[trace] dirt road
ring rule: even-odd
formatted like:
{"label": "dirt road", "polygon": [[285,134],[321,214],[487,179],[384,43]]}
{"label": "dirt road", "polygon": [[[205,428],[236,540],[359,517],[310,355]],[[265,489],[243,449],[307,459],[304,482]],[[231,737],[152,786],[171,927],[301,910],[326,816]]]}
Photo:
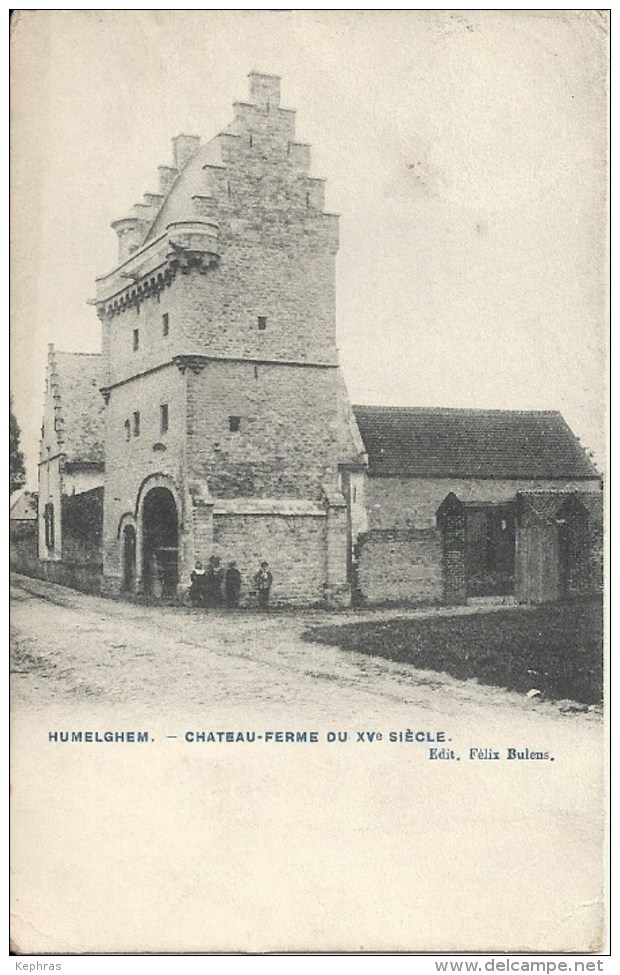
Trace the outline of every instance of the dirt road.
{"label": "dirt road", "polygon": [[[90,597],[45,583],[15,577],[13,588],[14,937],[22,951],[339,949],[344,950],[586,950],[602,936],[602,720],[597,714],[562,714],[553,704],[535,704],[518,695],[303,641],[303,631],[314,625],[349,617],[322,613],[201,613],[183,608],[142,606]],[[547,759],[508,759],[509,747],[522,754],[548,754]]]}

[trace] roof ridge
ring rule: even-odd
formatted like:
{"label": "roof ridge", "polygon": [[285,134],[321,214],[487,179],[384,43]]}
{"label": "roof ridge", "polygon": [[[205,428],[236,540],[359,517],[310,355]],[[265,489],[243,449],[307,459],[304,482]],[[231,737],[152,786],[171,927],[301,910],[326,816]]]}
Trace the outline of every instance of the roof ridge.
{"label": "roof ridge", "polygon": [[551,415],[558,416],[563,414],[558,410],[530,410],[508,409],[461,407],[408,406],[398,406],[363,404],[353,404],[353,410],[369,410],[392,411],[427,413],[443,413],[511,415]]}
{"label": "roof ridge", "polygon": [[486,478],[490,477],[531,481],[542,478],[546,480],[596,478],[600,477],[587,452],[559,411],[491,410],[429,407],[353,406],[353,412],[369,457],[370,474]]}

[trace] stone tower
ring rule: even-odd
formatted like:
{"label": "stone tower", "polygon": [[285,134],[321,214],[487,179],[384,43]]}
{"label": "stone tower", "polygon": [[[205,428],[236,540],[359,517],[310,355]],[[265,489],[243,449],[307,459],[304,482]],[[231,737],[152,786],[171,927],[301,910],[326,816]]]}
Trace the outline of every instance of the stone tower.
{"label": "stone tower", "polygon": [[261,558],[268,559],[274,574],[274,601],[305,603],[349,601],[351,515],[342,490],[365,462],[364,449],[349,404],[339,365],[335,337],[335,258],[338,246],[338,217],[324,212],[324,181],[309,175],[310,147],[295,141],[295,112],[280,107],[280,78],[251,73],[249,102],[234,104],[234,122],[205,146],[197,136],[182,135],[173,140],[174,165],[159,167],[159,192],[146,194],[131,216],[113,223],[119,242],[119,266],[97,281],[97,304],[103,335],[106,469],[104,523],[104,572],[107,588],[170,593],[186,588],[194,562],[218,554],[223,562],[236,559],[244,579],[243,597],[251,603],[251,580]]}

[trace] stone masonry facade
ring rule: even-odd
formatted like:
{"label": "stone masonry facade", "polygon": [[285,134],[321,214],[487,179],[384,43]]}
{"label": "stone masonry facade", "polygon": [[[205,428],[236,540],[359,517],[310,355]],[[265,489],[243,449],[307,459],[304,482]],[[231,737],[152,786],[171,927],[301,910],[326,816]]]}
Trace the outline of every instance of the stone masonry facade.
{"label": "stone masonry facade", "polygon": [[397,528],[405,530],[432,528],[436,526],[438,510],[448,494],[453,493],[463,502],[495,503],[508,502],[514,499],[517,493],[527,491],[586,491],[600,496],[600,483],[595,479],[589,482],[582,480],[531,480],[439,478],[367,477],[366,493],[369,524],[371,529],[379,530]]}
{"label": "stone masonry facade", "polygon": [[309,175],[310,147],[295,142],[295,113],[279,106],[279,78],[254,74],[250,76],[250,102],[235,104],[233,124],[204,147],[191,135],[174,140],[175,166],[160,168],[160,193],[147,194],[132,216],[114,224],[119,236],[119,267],[97,281],[97,309],[102,322],[106,463],[103,554],[106,588],[122,588],[125,528],[136,532],[136,587],[144,587],[143,519],[145,498],[155,487],[170,492],[178,511],[179,588],[187,588],[194,563],[217,553],[223,560],[236,559],[246,581],[264,557],[273,566],[275,599],[300,603],[349,602],[347,563],[349,536],[345,500],[340,490],[342,469],[364,466],[364,449],[353,418],[337,357],[335,329],[335,258],[338,247],[338,217],[323,211],[324,183]]}
{"label": "stone masonry facade", "polygon": [[280,105],[280,79],[252,72],[247,102],[234,103],[232,123],[207,143],[190,134],[173,138],[172,165],[158,166],[158,187],[113,225],[118,238],[118,266],[97,279],[95,301],[102,331],[102,355],[50,352],[39,474],[39,558],[45,574],[93,590],[185,598],[196,561],[235,561],[242,576],[241,605],[256,605],[253,579],[261,560],[270,562],[274,604],[346,606],[352,602],[456,603],[499,595],[532,602],[582,595],[600,587],[602,516],[600,476],[561,416],[553,411],[485,411],[416,407],[351,406],[339,364],[336,341],[336,256],[339,244],[337,215],[325,212],[325,182],[310,174],[310,146],[296,139],[295,112]]}

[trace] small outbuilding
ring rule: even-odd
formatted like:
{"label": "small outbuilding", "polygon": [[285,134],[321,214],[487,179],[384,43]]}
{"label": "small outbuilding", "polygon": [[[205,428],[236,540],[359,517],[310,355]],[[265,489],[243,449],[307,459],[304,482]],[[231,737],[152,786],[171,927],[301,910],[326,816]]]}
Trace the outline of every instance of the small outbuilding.
{"label": "small outbuilding", "polygon": [[602,488],[600,474],[558,411],[500,411],[356,406],[354,411],[369,461],[363,492],[367,520],[356,538],[357,597],[373,602],[397,600],[456,603],[484,599],[538,603],[600,591],[602,583]]}

